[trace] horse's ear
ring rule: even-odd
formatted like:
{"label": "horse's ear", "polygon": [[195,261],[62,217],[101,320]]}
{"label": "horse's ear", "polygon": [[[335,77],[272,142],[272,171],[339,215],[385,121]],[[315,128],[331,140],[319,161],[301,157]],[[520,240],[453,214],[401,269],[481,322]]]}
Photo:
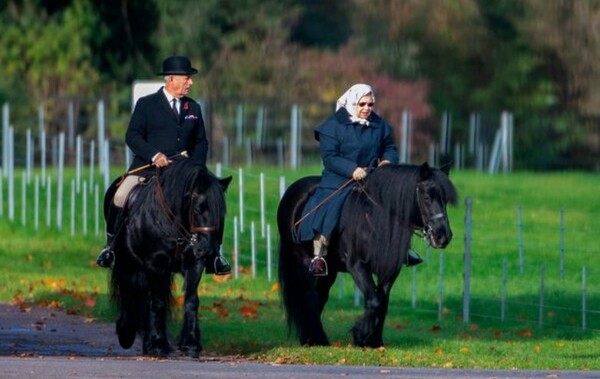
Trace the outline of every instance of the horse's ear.
{"label": "horse's ear", "polygon": [[450,169],[454,163],[451,161],[445,164],[441,167],[440,166],[440,170],[446,174],[448,177],[449,175]]}
{"label": "horse's ear", "polygon": [[420,171],[419,175],[421,180],[423,180],[427,179],[431,176],[433,172],[431,168],[427,162],[424,162],[420,167]]}
{"label": "horse's ear", "polygon": [[226,191],[232,179],[232,176],[230,176],[225,178],[219,179],[219,182],[224,192]]}

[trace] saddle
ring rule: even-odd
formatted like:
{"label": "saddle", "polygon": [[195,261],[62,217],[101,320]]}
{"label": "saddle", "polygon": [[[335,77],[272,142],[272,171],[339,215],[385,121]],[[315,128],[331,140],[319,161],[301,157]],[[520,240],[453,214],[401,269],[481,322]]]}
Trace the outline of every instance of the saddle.
{"label": "saddle", "polygon": [[[128,214],[137,200],[142,189],[146,186],[154,182],[156,175],[144,175],[145,180],[139,183],[132,188],[128,195],[124,206],[122,210],[118,210],[123,213],[120,216],[122,220],[126,220]],[[114,223],[120,221],[115,219],[115,217],[109,217],[112,210],[113,213],[115,208],[113,201],[116,192],[123,180],[123,177],[117,177],[111,184],[105,193],[104,204],[104,215],[107,223]]]}

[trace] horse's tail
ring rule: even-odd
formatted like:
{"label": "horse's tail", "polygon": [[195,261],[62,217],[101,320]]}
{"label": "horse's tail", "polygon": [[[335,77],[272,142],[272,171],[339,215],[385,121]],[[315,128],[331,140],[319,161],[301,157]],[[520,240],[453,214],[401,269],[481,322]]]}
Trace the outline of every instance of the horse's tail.
{"label": "horse's tail", "polygon": [[279,243],[279,280],[281,297],[285,309],[288,326],[290,333],[294,328],[299,336],[301,344],[318,345],[328,345],[329,343],[321,324],[320,317],[322,309],[314,282],[314,278],[308,273],[308,268],[312,255],[312,247],[296,242],[293,233],[294,223],[301,213],[310,191],[318,182],[318,178],[304,178],[291,185],[286,192],[281,200],[277,215],[278,227],[280,236]]}
{"label": "horse's tail", "polygon": [[149,293],[149,285],[147,275],[143,270],[135,269],[136,262],[131,261],[128,256],[124,251],[117,251],[118,256],[111,274],[111,301],[117,308],[119,312],[119,316],[116,325],[116,330],[121,347],[127,349],[132,346],[138,333],[141,333],[144,327],[144,319],[147,312],[147,301]]}

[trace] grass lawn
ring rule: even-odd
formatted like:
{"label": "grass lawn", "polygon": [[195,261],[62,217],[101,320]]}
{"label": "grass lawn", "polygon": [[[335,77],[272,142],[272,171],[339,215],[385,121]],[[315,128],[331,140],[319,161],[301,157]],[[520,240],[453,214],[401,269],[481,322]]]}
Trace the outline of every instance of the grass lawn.
{"label": "grass lawn", "polygon": [[[276,263],[272,267],[272,281],[267,281],[266,242],[260,237],[257,244],[257,278],[252,277],[248,230],[241,235],[240,278],[206,276],[200,286],[203,344],[207,355],[238,354],[268,362],[408,366],[445,368],[600,369],[600,280],[600,250],[594,242],[600,228],[600,200],[597,195],[600,184],[598,175],[583,173],[520,173],[492,176],[482,173],[462,171],[450,174],[461,195],[461,204],[449,211],[455,239],[444,252],[430,250],[416,239],[415,248],[428,261],[416,269],[403,271],[396,283],[384,334],[385,348],[372,350],[352,347],[349,329],[363,308],[354,305],[354,292],[350,277],[343,274],[343,282],[335,284],[323,318],[333,346],[325,348],[300,347],[293,334],[288,334],[276,284]],[[31,224],[21,225],[19,216],[12,222],[7,221],[6,200],[0,220],[0,301],[60,308],[106,321],[114,321],[115,313],[108,300],[108,271],[95,267],[94,260],[104,240],[93,233],[70,235],[68,211],[63,231],[41,225],[36,231]],[[285,174],[287,186],[296,177],[319,173],[318,167],[308,167],[292,173],[272,168],[244,169],[244,197],[246,222],[260,224],[259,174],[265,172],[267,188],[265,202],[267,223],[271,225],[273,258],[276,262],[277,233],[274,220],[279,194],[279,176]],[[465,197],[472,198],[471,320],[467,323],[462,320]],[[239,214],[238,170],[224,170],[223,175],[235,176],[227,196],[229,210],[226,231],[233,231],[233,217]],[[181,314],[181,278],[176,278],[171,333],[176,336]],[[582,283],[585,268],[588,330],[582,330]],[[234,238],[228,233],[224,242],[224,251],[230,259]],[[540,314],[540,291],[541,287],[544,306]],[[501,316],[503,291],[507,298]],[[82,221],[78,211],[76,225],[79,229]],[[34,213],[27,209],[28,220]]]}

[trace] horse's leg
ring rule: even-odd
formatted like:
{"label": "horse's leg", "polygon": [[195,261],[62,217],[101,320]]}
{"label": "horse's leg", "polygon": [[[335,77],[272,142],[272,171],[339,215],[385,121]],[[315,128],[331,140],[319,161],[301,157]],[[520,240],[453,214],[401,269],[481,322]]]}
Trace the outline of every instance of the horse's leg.
{"label": "horse's leg", "polygon": [[388,310],[389,304],[389,298],[391,289],[395,279],[390,281],[383,284],[380,283],[377,288],[377,292],[379,299],[380,304],[377,308],[377,313],[375,317],[375,332],[369,342],[368,346],[376,347],[383,346],[383,331],[384,325]]}
{"label": "horse's leg", "polygon": [[198,262],[191,267],[184,270],[184,305],[183,324],[179,340],[179,347],[182,353],[192,357],[198,357],[202,350],[200,329],[197,316],[199,305],[199,299],[197,293],[197,289],[203,272],[204,266]]}
{"label": "horse's leg", "polygon": [[389,291],[385,289],[388,286],[377,286],[374,281],[371,273],[364,264],[359,261],[347,268],[353,277],[356,284],[363,294],[364,298],[364,313],[362,317],[358,319],[352,329],[353,341],[355,345],[363,347],[379,347],[383,345],[383,340],[382,335],[383,329],[383,325],[388,307],[389,297]]}
{"label": "horse's leg", "polygon": [[167,319],[170,296],[170,286],[171,284],[170,275],[161,274],[149,278],[149,286],[150,290],[149,297],[149,304],[144,334],[143,353],[149,355],[161,357],[166,357],[170,353],[171,349],[168,339],[167,330]]}

